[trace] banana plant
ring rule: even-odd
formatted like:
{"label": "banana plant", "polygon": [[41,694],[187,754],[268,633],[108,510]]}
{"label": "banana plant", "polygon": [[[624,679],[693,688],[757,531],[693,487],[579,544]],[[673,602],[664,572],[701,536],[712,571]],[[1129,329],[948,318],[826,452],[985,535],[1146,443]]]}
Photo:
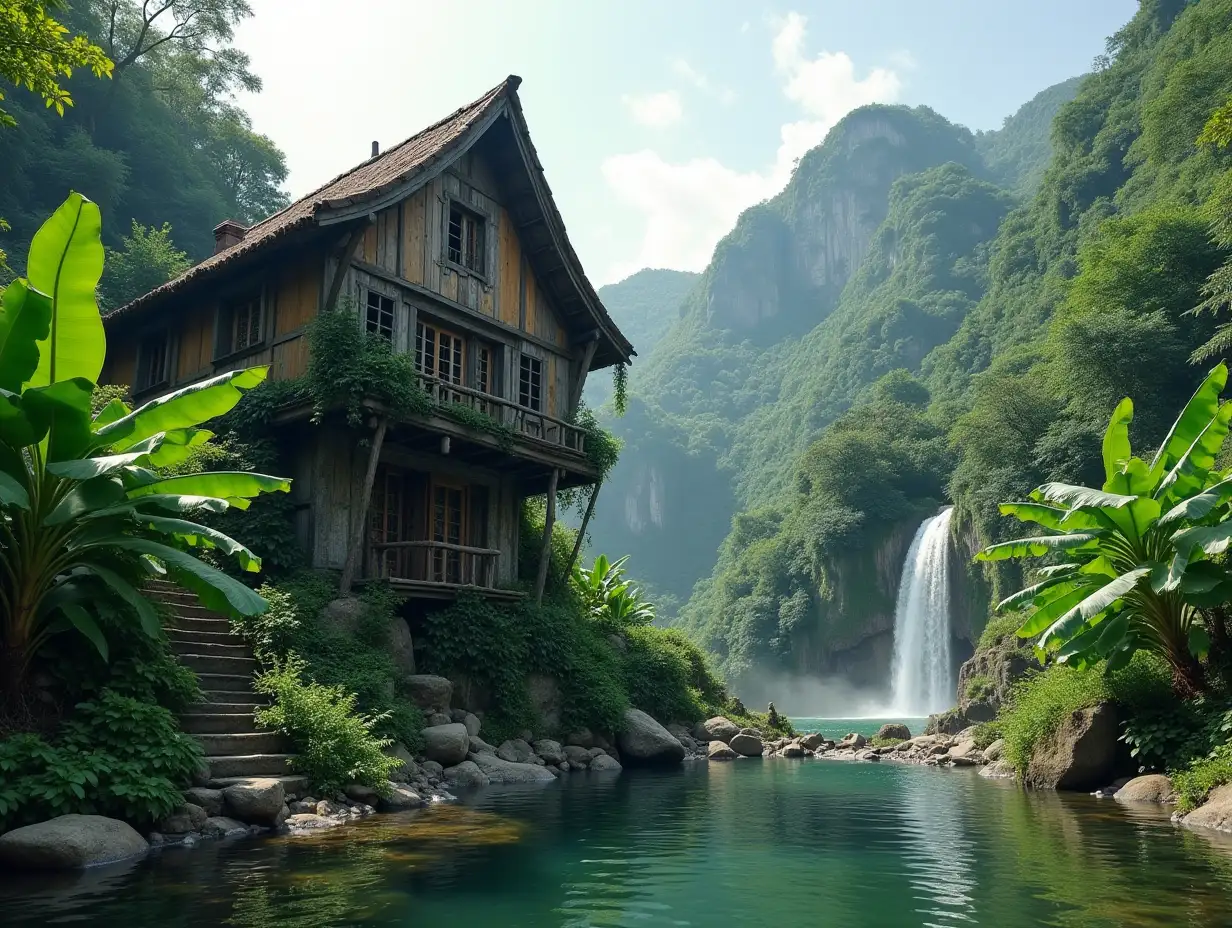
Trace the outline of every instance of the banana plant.
{"label": "banana plant", "polygon": [[589,569],[576,564],[573,570],[573,584],[593,616],[608,621],[617,626],[633,624],[648,624],[655,619],[655,611],[653,604],[643,599],[641,590],[633,585],[632,580],[624,579],[627,556],[612,562],[604,555],[599,555]]}
{"label": "banana plant", "polygon": [[1229,374],[1223,363],[1211,371],[1181,413],[1149,463],[1132,455],[1129,437],[1134,405],[1127,397],[1116,407],[1102,442],[1105,483],[1100,489],[1049,482],[1032,491],[1029,501],[1001,504],[1001,513],[1038,526],[1037,534],[990,546],[977,556],[982,560],[1048,556],[1052,562],[1038,570],[1033,583],[998,604],[998,610],[1031,608],[1017,635],[1036,639],[1037,656],[1086,668],[1104,660],[1110,669],[1125,665],[1138,648],[1157,653],[1169,662],[1178,694],[1192,697],[1208,688],[1200,660],[1211,646],[1202,611],[1232,600],[1232,577],[1222,559],[1232,540],[1232,477],[1214,467],[1232,421],[1232,404],[1219,401]]}
{"label": "banana plant", "polygon": [[160,620],[139,586],[148,575],[166,575],[193,592],[204,606],[235,617],[263,613],[266,602],[243,584],[199,559],[194,552],[212,548],[235,559],[245,571],[260,571],[260,560],[237,540],[192,520],[199,515],[246,507],[258,493],[290,490],[286,479],[241,471],[167,476],[212,434],[196,426],[230,410],[243,394],[266,379],[265,367],[227,373],[158,398],[133,411],[117,399],[92,416],[91,399],[105,356],[104,332],[94,293],[104,264],[98,205],[73,193],[33,238],[27,264],[29,277],[15,280],[0,295],[0,667],[5,699],[19,699],[32,658],[53,634],[73,630],[89,639],[105,659],[109,649],[90,606],[102,596],[120,597],[147,633],[157,635]]}

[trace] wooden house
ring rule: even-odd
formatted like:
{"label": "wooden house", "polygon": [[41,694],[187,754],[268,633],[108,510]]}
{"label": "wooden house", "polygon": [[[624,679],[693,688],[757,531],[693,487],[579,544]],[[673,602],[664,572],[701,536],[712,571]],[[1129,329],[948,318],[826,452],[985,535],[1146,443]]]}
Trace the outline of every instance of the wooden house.
{"label": "wooden house", "polygon": [[586,455],[585,434],[572,423],[587,372],[631,361],[634,349],[612,321],[578,263],[531,141],[517,93],[520,79],[512,76],[479,99],[412,137],[364,162],[251,228],[229,220],[215,228],[216,254],[104,318],[109,345],[104,380],[128,385],[139,402],[231,369],[269,364],[271,380],[304,375],[310,350],[304,327],[320,312],[353,304],[357,325],[390,340],[395,351],[413,353],[419,381],[437,402],[467,405],[512,429],[513,441],[443,415],[371,406],[361,432],[331,418],[311,425],[306,404],[283,411],[277,423],[288,443],[298,535],[314,567],[343,570],[344,587],[354,578],[387,578],[411,597],[451,598],[461,587],[478,587],[495,596],[518,574],[519,511],[523,498],[596,482],[598,475]]}

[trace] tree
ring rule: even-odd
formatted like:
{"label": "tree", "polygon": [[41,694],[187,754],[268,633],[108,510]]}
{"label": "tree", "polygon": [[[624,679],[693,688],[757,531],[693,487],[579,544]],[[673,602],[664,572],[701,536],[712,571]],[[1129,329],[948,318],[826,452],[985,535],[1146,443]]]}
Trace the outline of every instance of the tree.
{"label": "tree", "polygon": [[166,223],[159,229],[146,227],[133,220],[132,234],[121,239],[121,249],[108,249],[106,268],[100,287],[104,312],[121,306],[178,276],[189,268],[192,263],[185,252],[176,249],[170,237],[171,227]]}
{"label": "tree", "polygon": [[1206,145],[1217,148],[1226,148],[1232,145],[1232,100],[1230,100],[1212,114],[1198,138],[1199,145]]}
{"label": "tree", "polygon": [[[255,82],[254,90],[259,89],[260,82],[248,69],[248,56],[227,46],[234,39],[234,26],[253,14],[247,0],[142,0],[140,6],[133,0],[93,0],[96,13],[106,24],[105,46],[114,60],[117,77],[140,60],[163,50],[181,47],[201,57],[217,60],[224,70],[241,83]],[[220,52],[217,45],[225,46]]]}
{"label": "tree", "polygon": [[3,290],[0,320],[0,678],[6,707],[17,709],[31,661],[51,636],[75,628],[107,658],[108,645],[91,611],[101,597],[119,598],[150,635],[158,631],[158,616],[138,588],[144,576],[165,574],[196,594],[204,606],[234,616],[263,613],[266,602],[243,584],[189,553],[194,549],[213,549],[236,560],[245,571],[258,572],[261,562],[245,546],[219,531],[191,520],[199,515],[246,507],[258,493],[289,490],[289,480],[241,471],[167,476],[167,472],[212,437],[197,425],[231,410],[243,393],[265,380],[266,368],[233,371],[152,401],[133,411],[117,398],[91,416],[91,399],[106,351],[102,325],[94,294],[104,261],[99,207],[74,193],[34,236],[27,262],[28,274]]}
{"label": "tree", "polygon": [[1032,491],[1029,502],[1002,503],[1001,513],[1042,527],[1044,533],[989,546],[977,556],[986,561],[1053,555],[1056,562],[1037,571],[1037,581],[999,603],[998,611],[1034,607],[1017,634],[1036,638],[1038,655],[1085,668],[1105,659],[1110,670],[1125,665],[1138,648],[1156,652],[1169,662],[1178,694],[1194,697],[1208,688],[1200,660],[1211,644],[1202,610],[1232,599],[1232,576],[1218,558],[1232,543],[1232,478],[1213,469],[1232,422],[1232,403],[1220,403],[1228,369],[1221,364],[1210,373],[1184,408],[1149,464],[1131,454],[1129,432],[1134,404],[1124,398],[1111,418],[1101,446],[1106,481],[1101,489],[1051,482]]}
{"label": "tree", "polygon": [[[111,76],[114,64],[100,48],[83,35],[70,36],[67,28],[47,14],[47,9],[62,6],[62,0],[0,0],[0,76],[15,85],[22,86],[39,95],[48,107],[63,115],[65,108],[74,104],[69,91],[60,85],[59,79],[71,77],[74,68],[89,68],[96,77]],[[0,126],[14,126],[16,121],[11,114],[0,107]],[[0,91],[0,101],[5,99]]]}

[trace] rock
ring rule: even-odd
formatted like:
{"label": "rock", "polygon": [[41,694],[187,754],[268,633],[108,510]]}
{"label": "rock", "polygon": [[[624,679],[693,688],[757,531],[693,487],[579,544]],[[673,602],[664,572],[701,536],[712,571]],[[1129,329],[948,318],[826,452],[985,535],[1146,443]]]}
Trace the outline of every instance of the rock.
{"label": "rock", "polygon": [[455,766],[445,769],[444,774],[446,781],[456,788],[475,788],[489,785],[489,779],[473,761],[467,760]]}
{"label": "rock", "polygon": [[469,739],[470,753],[486,753],[495,754],[497,749],[492,745],[484,741],[480,738],[472,735]]}
{"label": "rock", "polygon": [[731,738],[728,743],[730,748],[739,755],[749,757],[761,756],[764,751],[764,745],[761,739],[756,736],[740,732]]}
{"label": "rock", "polygon": [[[1203,804],[1181,818],[1182,824],[1191,827],[1210,828],[1226,832],[1232,832],[1232,782],[1218,787],[1212,790]],[[1,843],[7,835],[0,838]]]}
{"label": "rock", "polygon": [[146,853],[149,846],[146,840],[127,823],[102,816],[68,814],[39,823],[14,829],[0,836],[0,861],[15,869],[63,870],[81,868],[128,859]]}
{"label": "rock", "polygon": [[780,754],[786,758],[802,758],[805,754],[805,749],[798,742],[794,742],[788,744],[781,749]]}
{"label": "rock", "polygon": [[285,822],[286,827],[291,834],[303,834],[334,827],[342,823],[340,821],[312,813],[291,814]]}
{"label": "rock", "polygon": [[873,750],[866,750],[856,755],[857,759],[869,762],[880,762],[880,754]]}
{"label": "rock", "polygon": [[545,767],[529,764],[510,762],[489,754],[477,754],[471,759],[481,772],[487,776],[491,784],[505,784],[551,782],[556,779]]}
{"label": "rock", "polygon": [[316,814],[325,817],[340,817],[344,818],[348,816],[350,810],[346,805],[334,800],[322,800],[318,802],[316,809]]}
{"label": "rock", "polygon": [[925,729],[925,734],[941,734],[954,735],[964,730],[970,724],[958,709],[951,709],[941,713],[933,714],[928,717]]}
{"label": "rock", "polygon": [[453,720],[450,714],[438,711],[426,714],[425,719],[426,726],[433,727],[451,724]]}
{"label": "rock", "polygon": [[202,808],[208,816],[214,816],[221,815],[223,808],[223,795],[221,790],[198,787],[194,787],[184,791],[184,797],[186,801]]}
{"label": "rock", "polygon": [[955,756],[951,754],[948,759],[952,765],[961,767],[980,766],[984,760],[978,751],[969,755]]}
{"label": "rock", "polygon": [[626,764],[676,764],[684,759],[684,748],[677,739],[653,718],[641,710],[630,708],[625,711],[623,728],[616,740]]}
{"label": "rock", "polygon": [[397,812],[421,807],[426,804],[418,792],[402,784],[391,784],[389,795],[380,797],[377,807],[381,812]]}
{"label": "rock", "polygon": [[1014,769],[1004,760],[998,760],[985,765],[980,771],[980,776],[988,778],[1001,779],[1013,779],[1016,775]]}
{"label": "rock", "polygon": [[451,702],[453,690],[453,683],[445,678],[435,675],[415,674],[405,678],[405,688],[410,699],[422,710],[447,710]]}
{"label": "rock", "polygon": [[1037,743],[1026,773],[1025,782],[1029,787],[1067,790],[1092,790],[1110,781],[1115,770],[1117,751],[1117,723],[1115,711],[1111,704],[1101,704],[1094,707],[1074,711],[1061,724],[1057,730]]}
{"label": "rock", "polygon": [[353,784],[346,787],[344,791],[345,795],[352,801],[374,806],[379,800],[379,794],[377,790],[360,784]]}
{"label": "rock", "polygon": [[1003,754],[1005,744],[1003,739],[997,739],[985,748],[983,752],[986,761],[993,762],[1000,760]]}
{"label": "rock", "polygon": [[989,702],[981,700],[965,703],[961,707],[961,712],[966,719],[971,722],[989,722],[996,718],[997,709]]}
{"label": "rock", "polygon": [[564,743],[567,746],[576,746],[588,749],[595,746],[594,734],[588,729],[584,728],[567,736]]}
{"label": "rock", "polygon": [[555,677],[539,674],[528,674],[526,681],[527,695],[536,717],[540,719],[544,729],[554,731],[561,726],[562,699],[559,684]]}
{"label": "rock", "polygon": [[626,652],[627,648],[627,640],[623,635],[612,633],[607,636],[608,643],[616,650],[622,653]]}
{"label": "rock", "polygon": [[905,724],[899,723],[886,723],[878,731],[876,737],[880,739],[895,739],[906,740],[912,737],[910,730]]}
{"label": "rock", "polygon": [[1151,774],[1133,778],[1115,791],[1115,798],[1121,802],[1147,802],[1163,804],[1174,803],[1177,799],[1170,777],[1160,774]]}
{"label": "rock", "polygon": [[563,749],[564,755],[571,764],[577,764],[584,768],[589,765],[591,757],[589,750],[576,745],[566,745]]}
{"label": "rock", "polygon": [[542,739],[534,742],[533,747],[535,753],[545,761],[548,765],[559,765],[566,757],[562,745],[556,741],[548,739]]}
{"label": "rock", "polygon": [[593,757],[589,769],[594,772],[619,771],[623,769],[621,764],[614,758],[606,754],[601,754]]}
{"label": "rock", "polygon": [[204,808],[193,803],[186,802],[158,823],[157,830],[165,835],[182,835],[201,830],[209,816]]}
{"label": "rock", "polygon": [[306,800],[304,801],[296,801],[288,803],[288,807],[289,811],[292,816],[299,814],[315,814],[316,800]]}
{"label": "rock", "polygon": [[585,765],[576,761],[569,761],[568,764],[571,771],[582,771],[587,769],[587,765]]}
{"label": "rock", "polygon": [[443,768],[441,764],[435,761],[430,760],[424,762],[421,766],[422,775],[427,778],[432,779],[439,779],[443,772]]}
{"label": "rock", "polygon": [[241,822],[229,817],[221,816],[210,816],[204,824],[201,830],[205,837],[218,839],[230,837],[245,836],[249,834],[248,826]]}
{"label": "rock", "polygon": [[700,723],[701,732],[698,739],[708,742],[716,740],[729,743],[734,736],[740,733],[740,727],[723,716],[717,716]]}
{"label": "rock", "polygon": [[859,750],[864,747],[868,742],[866,738],[861,734],[852,732],[845,735],[843,739],[836,744],[836,748],[843,749]]}
{"label": "rock", "polygon": [[455,766],[465,760],[470,750],[469,736],[464,725],[459,722],[426,727],[423,731],[425,743],[424,753],[429,759],[438,763],[443,767]]}
{"label": "rock", "polygon": [[967,758],[979,753],[976,747],[974,740],[961,740],[958,744],[950,748],[948,753],[951,760],[959,758]]}
{"label": "rock", "polygon": [[962,664],[958,676],[957,694],[959,711],[972,722],[987,721],[995,717],[996,712],[1007,700],[1014,684],[1033,667],[1038,668],[1038,663],[1033,656],[1031,642],[1018,637],[1010,625],[991,642],[977,648],[971,658]]}
{"label": "rock", "polygon": [[395,742],[383,751],[388,756],[394,757],[402,761],[402,766],[396,769],[390,773],[390,778],[396,782],[406,782],[418,775],[419,769],[408,749],[401,742]]}
{"label": "rock", "polygon": [[415,676],[416,668],[412,637],[407,622],[400,617],[394,617],[389,629],[388,650],[396,668],[402,676]]}
{"label": "rock", "polygon": [[515,763],[528,763],[533,753],[531,746],[525,741],[519,738],[507,740],[497,749],[496,756],[503,760]]}
{"label": "rock", "polygon": [[592,759],[599,756],[608,754],[603,748],[598,747],[590,748],[589,754]]}
{"label": "rock", "polygon": [[715,740],[708,743],[707,755],[710,760],[731,760],[740,756],[725,742],[719,740]]}
{"label": "rock", "polygon": [[477,737],[481,729],[481,720],[473,713],[469,712],[465,712],[463,716],[462,722],[466,728],[468,733],[472,737]]}
{"label": "rock", "polygon": [[826,739],[820,733],[811,733],[800,737],[799,742],[804,748],[811,751],[815,751],[825,743]]}
{"label": "rock", "polygon": [[937,742],[926,748],[926,753],[936,756],[948,755],[950,748],[950,744],[947,742]]}
{"label": "rock", "polygon": [[285,803],[283,783],[279,780],[270,778],[256,778],[226,787],[223,791],[224,803],[228,816],[250,824],[273,826],[281,813]]}
{"label": "rock", "polygon": [[459,708],[453,708],[449,710],[450,721],[454,722],[463,723],[467,714],[466,710]]}
{"label": "rock", "polygon": [[320,612],[318,622],[348,637],[354,636],[359,622],[366,611],[366,607],[360,598],[353,596],[343,596],[328,603]]}

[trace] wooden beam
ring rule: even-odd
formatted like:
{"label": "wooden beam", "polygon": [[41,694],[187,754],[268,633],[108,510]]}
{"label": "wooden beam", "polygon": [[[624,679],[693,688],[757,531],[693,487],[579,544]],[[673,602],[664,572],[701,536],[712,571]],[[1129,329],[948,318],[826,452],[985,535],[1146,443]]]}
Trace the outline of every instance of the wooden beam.
{"label": "wooden beam", "polygon": [[585,380],[599,343],[599,333],[597,329],[587,343],[582,357],[576,365],[573,381],[570,387],[569,404],[566,410],[569,416],[574,415],[578,408],[581,398]]}
{"label": "wooden beam", "polygon": [[335,270],[327,296],[322,308],[322,313],[331,312],[335,307],[346,273],[350,266],[360,243],[368,227],[377,221],[374,213],[369,213],[366,222],[358,225],[351,232],[344,245],[342,255]]}
{"label": "wooden beam", "polygon": [[577,560],[584,541],[588,524],[592,516],[601,486],[601,481],[593,486],[589,501],[575,543],[570,559],[566,568],[566,577],[571,576],[572,569]]}
{"label": "wooden beam", "polygon": [[543,541],[535,589],[535,601],[537,605],[541,604],[546,582],[551,553],[551,539],[555,518],[555,510],[556,496],[559,474],[559,469],[553,467],[547,492],[545,523]]}
{"label": "wooden beam", "polygon": [[364,528],[367,523],[367,514],[381,451],[388,425],[388,417],[382,416],[379,421],[370,448],[368,463],[360,494],[359,504],[354,515],[340,585],[340,592],[344,595],[349,594],[358,568],[360,551],[363,543]]}

